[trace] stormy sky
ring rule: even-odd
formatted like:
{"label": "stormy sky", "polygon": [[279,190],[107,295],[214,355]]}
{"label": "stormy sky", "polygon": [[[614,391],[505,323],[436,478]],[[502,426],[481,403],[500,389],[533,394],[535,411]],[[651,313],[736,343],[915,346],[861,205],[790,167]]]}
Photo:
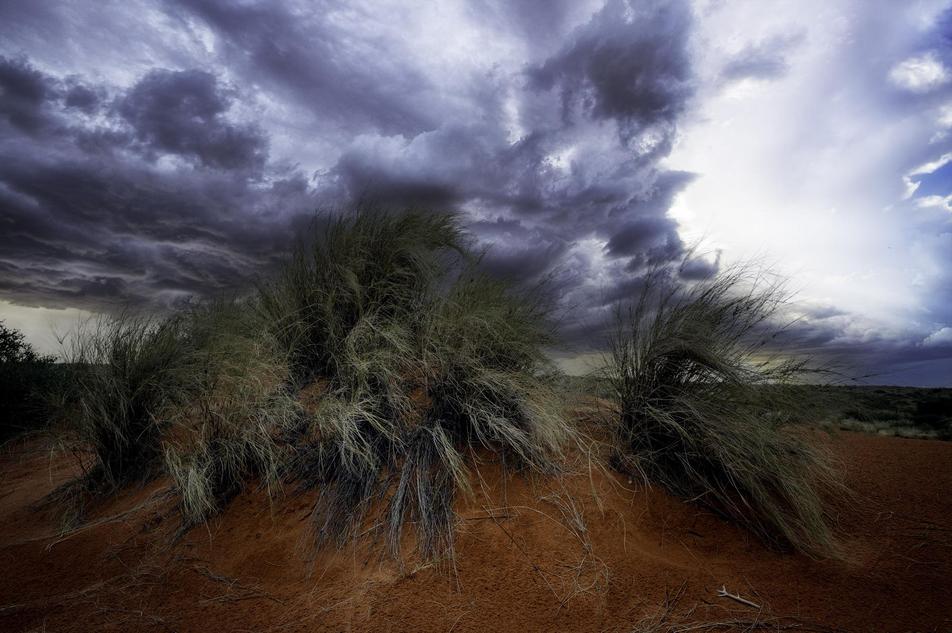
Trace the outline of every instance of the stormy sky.
{"label": "stormy sky", "polygon": [[952,386],[952,9],[950,0],[545,0],[349,1],[125,0],[88,2],[0,0],[0,318],[25,331],[40,348],[52,349],[53,336],[82,315],[132,305],[163,309],[192,297],[239,290],[273,268],[318,210],[341,210],[358,201],[460,210],[495,273],[528,282],[549,277],[568,315],[565,334],[578,358],[598,350],[598,323],[652,265],[672,264],[687,284],[708,277],[728,264],[756,259],[789,279],[797,294],[795,338],[801,348],[832,351],[881,383]]}

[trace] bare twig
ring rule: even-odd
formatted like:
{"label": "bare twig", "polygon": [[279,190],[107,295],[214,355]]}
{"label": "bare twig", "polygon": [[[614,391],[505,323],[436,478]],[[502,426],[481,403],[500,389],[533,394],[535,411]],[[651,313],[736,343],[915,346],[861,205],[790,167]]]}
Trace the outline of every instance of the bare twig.
{"label": "bare twig", "polygon": [[718,597],[725,597],[759,610],[761,606],[753,602],[742,597],[738,594],[734,594],[730,593],[726,590],[726,586],[722,586],[717,593]]}

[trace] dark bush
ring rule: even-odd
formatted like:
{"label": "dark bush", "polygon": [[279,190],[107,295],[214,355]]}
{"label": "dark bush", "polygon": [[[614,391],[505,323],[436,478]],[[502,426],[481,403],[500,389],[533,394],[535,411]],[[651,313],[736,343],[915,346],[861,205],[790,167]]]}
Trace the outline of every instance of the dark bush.
{"label": "dark bush", "polygon": [[64,381],[65,368],[55,364],[55,357],[38,354],[21,333],[0,321],[0,441],[4,441],[24,432],[40,429],[46,426],[50,416],[49,397],[56,386]]}

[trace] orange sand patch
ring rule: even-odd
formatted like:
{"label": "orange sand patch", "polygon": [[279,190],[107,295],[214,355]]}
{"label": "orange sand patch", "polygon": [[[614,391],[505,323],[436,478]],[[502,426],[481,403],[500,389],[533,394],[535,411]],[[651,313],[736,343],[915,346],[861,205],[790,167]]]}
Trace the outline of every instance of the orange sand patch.
{"label": "orange sand patch", "polygon": [[[345,551],[312,551],[308,519],[314,495],[289,495],[272,503],[260,491],[241,494],[220,517],[171,544],[178,520],[164,481],[130,490],[91,509],[87,524],[75,533],[57,535],[55,517],[33,508],[48,492],[77,472],[69,458],[53,458],[36,442],[7,448],[0,460],[0,631],[456,631],[631,631],[636,622],[657,613],[666,598],[679,595],[674,614],[703,621],[787,618],[808,630],[883,631],[952,631],[952,443],[888,438],[845,433],[829,440],[846,465],[848,480],[859,500],[841,517],[848,562],[824,561],[769,550],[741,529],[659,491],[596,470],[553,480],[504,477],[497,464],[486,463],[474,470],[475,496],[457,501],[456,561],[453,567],[424,566],[411,554],[401,562],[387,558],[373,531]],[[761,606],[760,611],[716,594],[721,586]]]}

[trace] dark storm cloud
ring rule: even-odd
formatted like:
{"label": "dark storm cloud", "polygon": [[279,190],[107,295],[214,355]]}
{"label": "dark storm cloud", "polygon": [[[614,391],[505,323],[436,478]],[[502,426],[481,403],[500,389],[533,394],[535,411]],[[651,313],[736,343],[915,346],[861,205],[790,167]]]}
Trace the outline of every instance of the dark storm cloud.
{"label": "dark storm cloud", "polygon": [[687,257],[678,270],[678,275],[682,280],[691,281],[701,281],[713,278],[717,274],[720,269],[721,252],[719,250],[712,261],[703,257]]}
{"label": "dark storm cloud", "polygon": [[261,168],[265,162],[267,141],[260,130],[251,125],[234,125],[225,120],[224,115],[231,106],[232,97],[218,82],[215,76],[207,72],[195,70],[179,71],[153,70],[139,81],[118,103],[118,112],[134,129],[136,138],[149,152],[168,153],[197,158],[204,166],[228,169]]}
{"label": "dark storm cloud", "polygon": [[13,59],[0,56],[0,117],[19,131],[36,136],[49,124],[48,108],[47,102],[55,98],[58,92],[58,87],[56,83],[31,66],[25,58]]}
{"label": "dark storm cloud", "polygon": [[[484,261],[490,270],[509,277],[535,279],[546,273],[556,293],[582,306],[574,318],[593,323],[602,317],[586,294],[622,296],[613,286],[625,287],[645,263],[678,261],[684,250],[674,221],[665,216],[674,196],[690,182],[694,175],[660,169],[656,163],[669,152],[678,119],[691,95],[691,71],[686,49],[691,17],[684,3],[638,3],[610,2],[569,33],[543,59],[510,77],[490,73],[473,92],[484,115],[477,121],[460,122],[448,117],[436,128],[410,138],[380,137],[351,144],[327,175],[327,188],[343,199],[367,199],[400,205],[414,202],[436,207],[458,206],[473,211],[472,231],[488,248]],[[583,288],[599,263],[572,250],[588,237],[608,243],[605,253],[620,260],[594,289]],[[512,138],[505,119],[504,93],[518,88],[520,136]],[[496,9],[513,13],[520,25],[534,9],[522,6]]]}
{"label": "dark storm cloud", "polygon": [[585,28],[580,29],[571,43],[529,73],[534,83],[540,89],[558,88],[561,96],[563,111],[567,117],[580,113],[597,118],[609,118],[644,127],[658,122],[672,123],[681,112],[691,92],[691,68],[684,37],[690,27],[690,10],[684,2],[657,2],[633,3],[610,1]]}
{"label": "dark storm cloud", "polygon": [[[127,303],[164,306],[190,296],[240,289],[280,258],[280,253],[312,203],[306,182],[296,173],[269,172],[269,183],[261,184],[253,171],[265,163],[266,140],[255,127],[230,124],[225,116],[233,98],[209,73],[155,70],[126,91],[85,83],[75,77],[59,79],[38,70],[24,60],[4,59],[0,71],[2,110],[9,124],[0,140],[0,151],[16,159],[0,161],[0,292],[5,299],[31,305],[96,309]],[[175,155],[195,162],[177,167],[157,167],[156,158]],[[113,106],[102,110],[108,94],[114,94]],[[99,109],[101,118],[88,118]]]}
{"label": "dark storm cloud", "polygon": [[[525,59],[459,57],[466,66],[450,75],[416,53],[400,32],[388,32],[403,15],[358,5],[270,3],[182,0],[162,6],[143,1],[122,15],[159,10],[179,32],[140,30],[142,51],[161,57],[114,82],[76,66],[61,75],[16,56],[2,59],[0,115],[7,122],[0,150],[19,159],[0,163],[0,201],[5,229],[0,236],[0,297],[33,305],[98,307],[121,302],[167,305],[187,296],[239,288],[274,264],[315,207],[338,208],[360,201],[392,206],[421,205],[462,210],[491,273],[519,280],[547,279],[563,304],[576,307],[568,327],[579,341],[600,322],[612,301],[624,299],[648,263],[678,262],[685,252],[667,208],[693,176],[658,166],[670,150],[694,86],[687,46],[692,16],[687,2],[610,2],[585,9],[579,4],[473,2],[467,10],[486,42],[517,41],[525,45]],[[47,9],[25,11],[10,26],[18,41],[29,42],[41,22],[60,34],[88,27],[82,13]],[[296,152],[312,150],[321,167],[309,171],[297,165]],[[173,52],[172,37],[191,46]]]}
{"label": "dark storm cloud", "polygon": [[631,214],[635,218],[617,228],[607,243],[605,249],[613,257],[670,252],[670,256],[666,261],[676,258],[683,253],[683,246],[677,231],[677,222],[665,216],[675,196],[694,179],[694,175],[683,172],[669,171],[660,175],[652,187],[644,194],[629,202],[635,212]]}
{"label": "dark storm cloud", "polygon": [[[139,0],[113,9],[3,8],[16,43],[43,41],[41,23],[51,46],[21,52],[1,46],[0,151],[18,160],[0,162],[0,298],[28,304],[96,308],[123,302],[168,305],[190,295],[241,288],[280,259],[315,207],[340,208],[359,200],[393,206],[418,205],[461,210],[492,273],[524,281],[546,279],[562,303],[574,309],[567,327],[571,339],[586,343],[616,300],[626,299],[648,264],[679,262],[686,252],[667,208],[693,176],[662,168],[695,87],[688,46],[692,25],[687,1],[572,3],[478,1],[463,9],[477,31],[467,49],[456,51],[458,35],[448,31],[431,58],[417,51],[413,35],[401,29],[419,26],[404,10],[353,3],[281,3],[190,0],[162,3]],[[81,32],[102,33],[105,27],[137,35],[111,47],[78,37]],[[59,44],[73,37],[78,48]]]}
{"label": "dark storm cloud", "polygon": [[335,199],[376,203],[386,206],[422,205],[434,209],[464,208],[472,204],[490,210],[489,218],[471,220],[468,227],[486,250],[483,261],[488,269],[502,276],[524,280],[533,279],[559,265],[562,257],[574,241],[595,230],[605,222],[607,206],[603,204],[577,205],[586,195],[570,175],[557,184],[553,181],[557,176],[547,162],[543,145],[535,134],[510,144],[501,129],[493,127],[476,130],[468,126],[448,125],[408,143],[373,145],[345,151],[331,172],[327,189]]}
{"label": "dark storm cloud", "polygon": [[498,216],[496,219],[471,223],[470,228],[488,246],[483,254],[483,264],[490,273],[506,279],[525,280],[535,280],[552,271],[554,263],[560,261],[570,246],[568,242],[540,228],[529,228],[517,219],[506,219]]}
{"label": "dark storm cloud", "polygon": [[65,105],[72,108],[76,108],[87,114],[91,114],[100,104],[102,96],[94,90],[88,87],[78,83],[74,83],[67,90],[64,101]]}
{"label": "dark storm cloud", "polygon": [[862,315],[842,314],[830,319],[807,319],[794,323],[784,335],[783,342],[791,348],[825,361],[840,374],[839,380],[847,383],[952,386],[952,338],[934,343],[914,336],[867,332],[860,337],[849,332],[851,324],[862,320]]}
{"label": "dark storm cloud", "polygon": [[0,197],[5,229],[0,236],[0,286],[5,296],[23,303],[94,309],[121,302],[164,306],[189,296],[239,289],[277,260],[292,232],[289,223],[299,216],[281,216],[283,204],[301,214],[307,197],[303,183],[277,182],[265,190],[253,190],[233,178],[155,173],[148,164],[113,163],[91,166],[78,155],[71,161],[28,160],[0,167]]}
{"label": "dark storm cloud", "polygon": [[675,222],[665,217],[646,217],[636,219],[622,227],[611,237],[606,246],[606,251],[613,256],[632,256],[650,249],[661,247],[673,242],[681,242],[677,236],[677,226]]}
{"label": "dark storm cloud", "polygon": [[458,141],[454,165],[449,159],[439,162],[445,140],[450,134],[444,131],[437,136],[430,135],[426,141],[414,140],[418,147],[415,153],[416,160],[409,159],[404,153],[407,148],[400,148],[397,155],[388,154],[386,147],[351,148],[343,153],[332,170],[335,196],[352,200],[364,199],[384,205],[403,206],[420,205],[432,208],[447,208],[465,197],[467,192],[461,191],[467,184],[464,177],[478,178],[477,166],[460,162],[470,160],[470,154],[475,151],[471,138],[464,134]]}
{"label": "dark storm cloud", "polygon": [[[390,134],[415,134],[432,128],[438,123],[427,116],[426,97],[439,97],[423,74],[393,58],[393,52],[371,32],[352,33],[334,21],[334,2],[320,2],[295,10],[290,4],[273,2],[237,3],[226,0],[176,0],[180,14],[200,18],[218,35],[225,50],[223,61],[230,67],[251,77],[279,95],[351,131],[371,129]],[[358,15],[352,18],[372,25],[381,17],[372,7],[347,7]]]}

